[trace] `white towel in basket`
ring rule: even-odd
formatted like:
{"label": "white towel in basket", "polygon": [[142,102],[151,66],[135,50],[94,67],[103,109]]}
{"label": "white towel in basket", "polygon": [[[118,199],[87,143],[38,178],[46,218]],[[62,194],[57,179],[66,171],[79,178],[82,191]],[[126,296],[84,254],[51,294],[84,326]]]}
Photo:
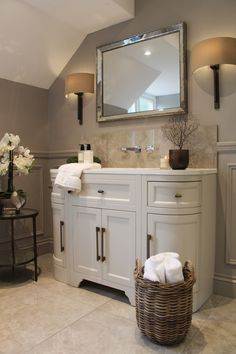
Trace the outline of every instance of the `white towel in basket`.
{"label": "white towel in basket", "polygon": [[182,265],[179,259],[179,254],[174,252],[163,252],[150,257],[145,261],[144,272],[143,278],[146,279],[153,281],[157,281],[161,283],[175,283],[184,281],[182,269]]}

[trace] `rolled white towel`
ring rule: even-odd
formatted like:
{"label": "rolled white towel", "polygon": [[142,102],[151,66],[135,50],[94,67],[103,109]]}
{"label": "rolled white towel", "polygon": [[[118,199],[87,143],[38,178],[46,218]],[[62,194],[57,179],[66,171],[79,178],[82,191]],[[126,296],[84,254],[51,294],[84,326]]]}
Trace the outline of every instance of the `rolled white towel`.
{"label": "rolled white towel", "polygon": [[163,262],[158,265],[157,266],[155,269],[155,273],[157,277],[159,282],[164,284],[165,282],[166,284],[165,268],[165,259]]}
{"label": "rolled white towel", "polygon": [[175,258],[167,257],[164,262],[165,270],[166,283],[172,283],[183,282],[184,280],[181,262],[177,259]]}
{"label": "rolled white towel", "polygon": [[[174,252],[163,252],[152,256],[145,261],[144,270],[144,276],[143,274],[144,279],[147,279],[153,281],[157,281],[161,283],[182,281],[178,279],[180,279],[176,273],[176,264],[180,265],[181,271],[182,273],[182,266],[179,260],[179,254]],[[166,275],[166,263],[167,265],[167,270],[168,278]],[[173,262],[169,262],[169,260],[173,260]],[[171,264],[173,269],[172,271],[171,266]],[[177,261],[177,263],[174,262]],[[177,278],[177,280],[174,279]],[[172,275],[173,272],[173,277]]]}
{"label": "rolled white towel", "polygon": [[160,253],[159,253],[150,257],[151,263],[152,263],[154,268],[155,268],[161,263],[166,259],[164,258],[170,257],[174,258],[179,259],[179,254],[175,252],[162,252]]}
{"label": "rolled white towel", "polygon": [[154,267],[153,269],[153,265],[149,257],[145,262],[144,269],[144,273],[143,278],[146,279],[150,280],[151,281],[159,281],[159,278],[156,273]]}
{"label": "rolled white towel", "polygon": [[163,252],[158,254],[162,254],[166,257],[170,257],[178,259],[180,258],[179,254],[175,252]]}
{"label": "rolled white towel", "polygon": [[154,255],[149,258],[151,263],[154,268],[156,268],[159,264],[163,262],[165,258],[165,253],[161,253]]}

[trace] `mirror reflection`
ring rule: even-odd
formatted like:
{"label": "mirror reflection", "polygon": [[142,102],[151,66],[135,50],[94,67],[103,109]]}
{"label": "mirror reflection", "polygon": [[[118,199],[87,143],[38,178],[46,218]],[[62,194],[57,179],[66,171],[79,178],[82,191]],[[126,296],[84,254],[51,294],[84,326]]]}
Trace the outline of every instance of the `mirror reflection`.
{"label": "mirror reflection", "polygon": [[134,118],[141,116],[180,113],[186,111],[185,78],[185,69],[184,24],[181,24],[147,34],[137,36],[115,43],[97,48],[97,117],[99,121]]}

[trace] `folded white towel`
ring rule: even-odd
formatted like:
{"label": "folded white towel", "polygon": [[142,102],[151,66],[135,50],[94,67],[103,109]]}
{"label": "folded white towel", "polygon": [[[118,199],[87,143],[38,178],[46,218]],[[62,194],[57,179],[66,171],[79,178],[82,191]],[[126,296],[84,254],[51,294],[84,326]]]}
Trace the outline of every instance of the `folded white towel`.
{"label": "folded white towel", "polygon": [[101,168],[101,165],[97,163],[71,163],[69,164],[65,164],[59,167],[57,177],[56,175],[55,183],[58,187],[63,188],[69,189],[73,191],[80,192],[81,190],[81,182],[80,178],[83,171],[83,170],[90,169],[94,169]]}
{"label": "folded white towel", "polygon": [[165,260],[164,264],[165,266],[165,272],[166,282],[168,283],[172,283],[183,282],[184,280],[181,262],[177,259],[169,257],[168,256]]}

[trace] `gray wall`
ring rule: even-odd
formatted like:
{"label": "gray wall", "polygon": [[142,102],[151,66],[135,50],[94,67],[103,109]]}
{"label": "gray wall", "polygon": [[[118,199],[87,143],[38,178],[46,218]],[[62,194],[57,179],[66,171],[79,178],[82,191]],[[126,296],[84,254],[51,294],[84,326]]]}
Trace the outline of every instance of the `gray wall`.
{"label": "gray wall", "polygon": [[0,137],[2,137],[5,132],[11,132],[20,136],[23,145],[28,147],[33,150],[48,150],[48,90],[43,89],[10,81],[4,79],[0,79]]}
{"label": "gray wall", "polygon": [[[32,170],[27,176],[14,176],[14,188],[22,188],[27,194],[27,200],[26,207],[32,207],[39,210],[39,215],[37,219],[37,228],[39,252],[46,250],[51,243],[52,230],[51,229],[48,186],[49,186],[48,169],[48,155],[41,151],[48,151],[48,90],[43,89],[10,81],[4,79],[0,79],[0,139],[7,132],[19,135],[23,146],[27,147],[33,152],[35,159]],[[0,177],[0,183],[4,189],[6,177]],[[31,229],[22,230],[24,239],[27,232],[29,236]],[[4,231],[0,226],[0,233]],[[5,241],[2,237],[0,243]]]}

